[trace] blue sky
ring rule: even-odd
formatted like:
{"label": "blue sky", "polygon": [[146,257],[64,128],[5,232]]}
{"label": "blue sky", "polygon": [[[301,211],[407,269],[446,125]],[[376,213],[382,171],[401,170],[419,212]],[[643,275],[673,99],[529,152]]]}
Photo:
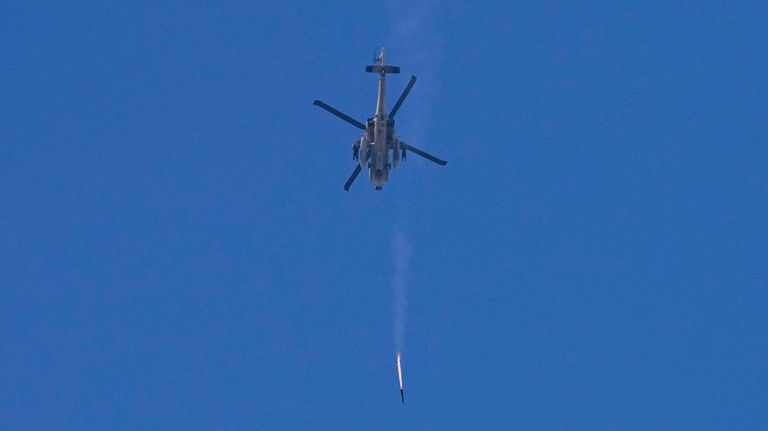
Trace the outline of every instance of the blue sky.
{"label": "blue sky", "polygon": [[[768,420],[768,245],[768,104],[768,10],[764,2],[444,2],[387,2],[380,14],[371,2],[117,2],[58,4],[6,1],[0,8],[0,200],[0,429],[594,429],[645,430],[764,429]],[[360,119],[373,113],[376,77],[362,72],[378,45],[404,73],[391,78],[390,107],[412,73],[420,78],[398,115],[398,133],[409,143],[450,161],[445,168],[411,156],[380,193],[361,177],[348,194],[341,187],[353,168],[350,146],[359,131],[311,105],[319,98]],[[407,405],[400,405],[395,369],[392,241],[401,233],[411,248],[403,281],[408,301],[403,352]]]}

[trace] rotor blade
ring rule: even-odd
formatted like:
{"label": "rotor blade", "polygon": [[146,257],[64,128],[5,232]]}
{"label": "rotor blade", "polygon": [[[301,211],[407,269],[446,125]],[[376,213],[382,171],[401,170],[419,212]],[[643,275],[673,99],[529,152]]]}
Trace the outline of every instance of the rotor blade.
{"label": "rotor blade", "polygon": [[340,111],[323,102],[319,100],[315,100],[312,104],[318,106],[336,116],[358,128],[364,130],[366,129],[365,125]]}
{"label": "rotor blade", "polygon": [[401,145],[406,149],[437,164],[445,166],[448,162],[435,157],[421,150],[410,145],[406,144],[401,141]]}
{"label": "rotor blade", "polygon": [[356,168],[350,176],[346,183],[345,182],[344,189],[345,191],[349,191],[349,189],[356,178],[360,172],[361,172],[362,168],[360,164],[357,164]]}
{"label": "rotor blade", "polygon": [[416,76],[411,76],[409,83],[397,101],[390,113],[390,118],[394,118],[395,115],[403,102],[411,90],[416,81]]}

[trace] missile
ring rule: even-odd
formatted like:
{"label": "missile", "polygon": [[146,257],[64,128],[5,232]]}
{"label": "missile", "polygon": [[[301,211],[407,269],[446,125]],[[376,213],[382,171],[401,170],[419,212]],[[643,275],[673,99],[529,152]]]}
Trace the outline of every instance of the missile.
{"label": "missile", "polygon": [[403,403],[404,405],[404,388],[403,383],[402,372],[400,355],[398,352],[397,357],[397,367],[399,384],[402,404]]}

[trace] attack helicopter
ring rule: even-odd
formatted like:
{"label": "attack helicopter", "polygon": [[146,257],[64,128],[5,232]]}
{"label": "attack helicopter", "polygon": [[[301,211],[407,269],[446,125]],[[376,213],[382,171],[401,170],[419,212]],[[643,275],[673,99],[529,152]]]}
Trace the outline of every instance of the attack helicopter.
{"label": "attack helicopter", "polygon": [[395,116],[416,82],[416,76],[411,76],[410,81],[396,102],[392,110],[387,114],[385,103],[386,75],[400,73],[400,67],[385,64],[385,51],[383,47],[372,65],[365,66],[366,72],[378,74],[378,93],[375,114],[363,123],[319,100],[315,100],[313,104],[327,111],[363,131],[362,137],[352,143],[352,159],[359,162],[344,186],[344,190],[348,191],[362,169],[367,167],[369,172],[369,178],[377,191],[381,190],[389,178],[389,172],[398,168],[400,161],[405,161],[408,151],[416,154],[439,165],[444,166],[447,162],[438,158],[403,141],[395,133]]}

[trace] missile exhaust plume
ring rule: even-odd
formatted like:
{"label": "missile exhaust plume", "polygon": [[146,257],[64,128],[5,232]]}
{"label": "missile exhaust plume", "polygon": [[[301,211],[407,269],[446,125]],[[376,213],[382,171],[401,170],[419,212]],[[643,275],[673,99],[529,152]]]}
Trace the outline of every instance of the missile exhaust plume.
{"label": "missile exhaust plume", "polygon": [[394,271],[391,282],[393,291],[393,318],[395,347],[398,354],[403,351],[407,302],[406,293],[406,283],[408,268],[408,262],[410,258],[411,251],[411,247],[404,233],[399,231],[394,234],[391,244],[390,250],[393,260]]}
{"label": "missile exhaust plume", "polygon": [[392,278],[393,300],[393,314],[394,336],[395,346],[397,354],[397,366],[398,378],[402,403],[404,404],[404,390],[401,361],[401,355],[404,345],[404,339],[407,299],[406,298],[406,283],[408,264],[411,252],[411,247],[404,233],[399,231],[395,233],[391,243],[390,250],[392,255],[394,270]]}

